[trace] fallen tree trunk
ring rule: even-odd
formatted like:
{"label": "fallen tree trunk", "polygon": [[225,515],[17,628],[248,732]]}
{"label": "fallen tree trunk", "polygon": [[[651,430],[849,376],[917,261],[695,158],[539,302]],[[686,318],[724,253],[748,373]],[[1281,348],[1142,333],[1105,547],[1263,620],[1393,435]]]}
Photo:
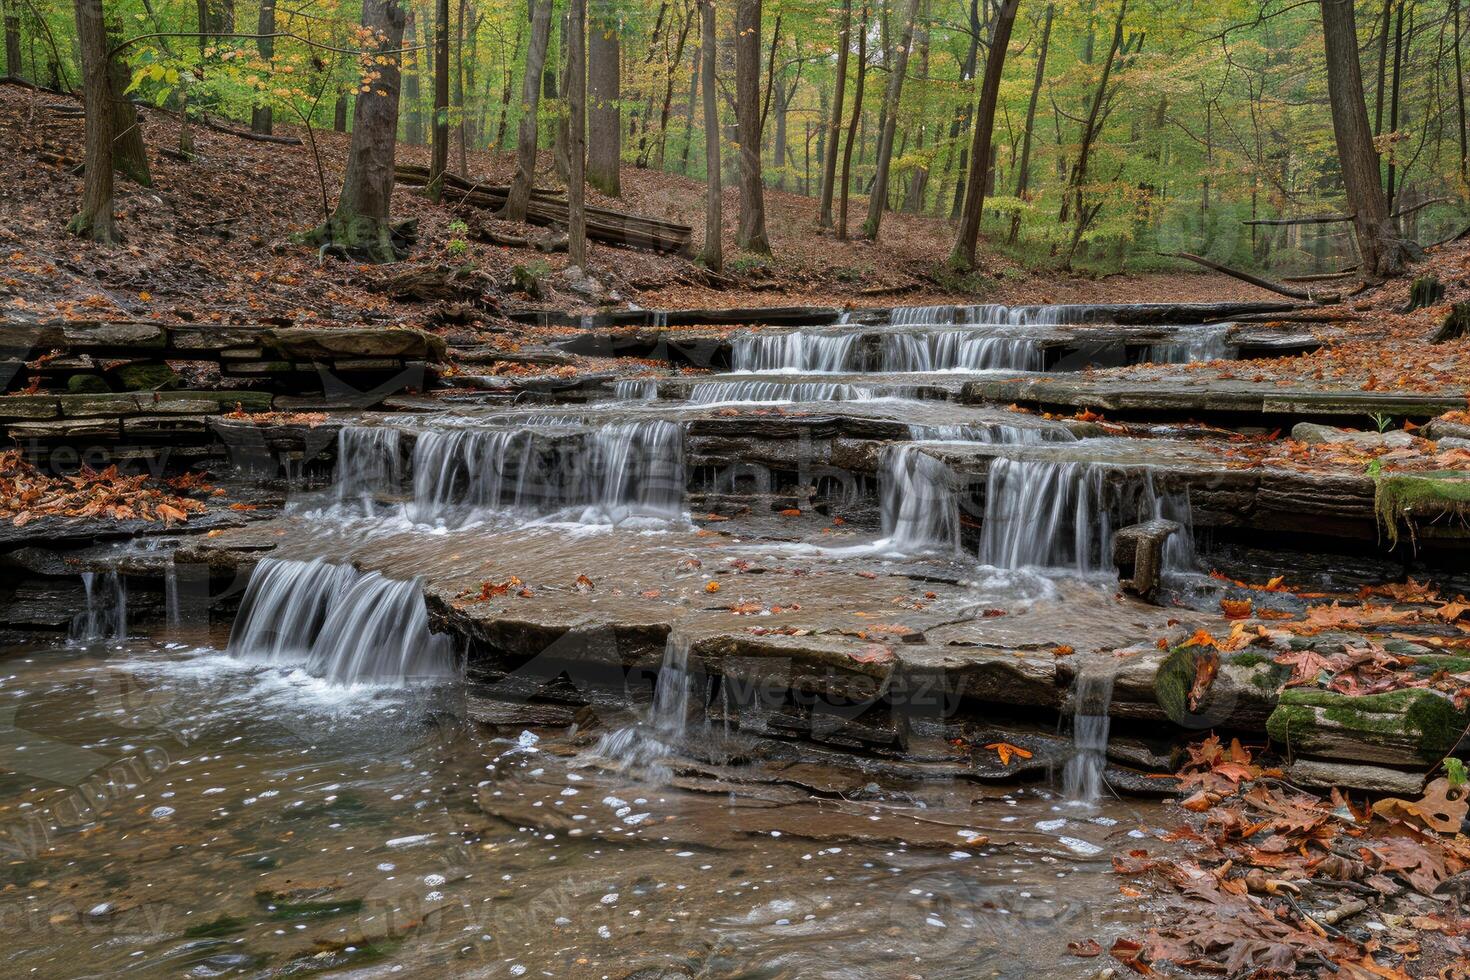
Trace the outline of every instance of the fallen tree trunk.
{"label": "fallen tree trunk", "polygon": [[1176,253],[1158,253],[1163,257],[1180,259],[1192,262],[1217,272],[1246,282],[1261,288],[1290,298],[1323,304],[1328,304],[1339,301],[1344,297],[1340,294],[1320,297],[1307,290],[1301,290],[1268,280],[1250,273],[1228,267],[1196,255],[1184,252]]}
{"label": "fallen tree trunk", "polygon": [[[586,206],[587,235],[591,240],[670,254],[687,255],[691,253],[692,229],[688,226],[595,206]],[[449,201],[498,211],[504,207],[509,195],[509,187],[473,183],[460,176],[445,172],[443,179]],[[567,228],[570,220],[569,206],[565,199],[553,193],[542,190],[533,192],[527,210],[527,222],[537,226]],[[395,180],[409,186],[425,186],[428,182],[427,168],[408,165],[395,167]]]}

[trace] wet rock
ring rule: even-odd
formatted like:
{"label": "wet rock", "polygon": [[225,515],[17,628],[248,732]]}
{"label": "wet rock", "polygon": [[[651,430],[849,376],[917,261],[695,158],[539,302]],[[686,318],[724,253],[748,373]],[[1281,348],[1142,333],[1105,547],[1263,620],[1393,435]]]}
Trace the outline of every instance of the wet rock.
{"label": "wet rock", "polygon": [[599,299],[603,295],[604,290],[601,284],[591,277],[580,266],[570,266],[562,272],[561,279],[563,285],[570,291],[591,299]]}
{"label": "wet rock", "polygon": [[[1158,667],[1153,683],[1156,700],[1168,719],[1183,728],[1197,732],[1213,728],[1259,731],[1278,705],[1277,690],[1290,672],[1273,661],[1271,655],[1248,651],[1224,653],[1209,647],[1183,646],[1173,650]],[[1200,673],[1201,660],[1219,657],[1218,671],[1195,706],[1191,707],[1188,697]]]}
{"label": "wet rock", "polygon": [[1401,430],[1382,432],[1370,432],[1347,430],[1325,425],[1304,422],[1292,427],[1292,439],[1308,444],[1347,445],[1366,450],[1407,448],[1415,444],[1415,435]]}
{"label": "wet rock", "polygon": [[576,707],[561,704],[514,702],[468,694],[464,711],[469,719],[484,725],[522,727],[565,727],[572,724],[578,713]]}
{"label": "wet rock", "polygon": [[442,338],[414,329],[398,327],[328,328],[280,328],[267,331],[262,338],[267,346],[288,358],[307,361],[348,357],[386,357],[433,361],[444,360],[446,348]]}
{"label": "wet rock", "polygon": [[1292,688],[1283,692],[1265,727],[1273,740],[1292,752],[1346,761],[1410,767],[1436,763],[1452,751],[1470,722],[1470,709],[1457,710],[1451,701],[1430,690],[1408,689],[1357,697],[1317,689]]}
{"label": "wet rock", "polygon": [[1286,770],[1286,777],[1293,782],[1307,787],[1320,788],[1340,787],[1416,799],[1423,791],[1426,776],[1421,772],[1413,772],[1377,766],[1356,764],[1309,758],[1297,758]]}
{"label": "wet rock", "polygon": [[1138,596],[1149,603],[1156,600],[1161,582],[1164,549],[1168,539],[1183,530],[1177,522],[1159,519],[1121,529],[1114,536],[1112,558],[1120,577],[1120,585],[1124,591]]}

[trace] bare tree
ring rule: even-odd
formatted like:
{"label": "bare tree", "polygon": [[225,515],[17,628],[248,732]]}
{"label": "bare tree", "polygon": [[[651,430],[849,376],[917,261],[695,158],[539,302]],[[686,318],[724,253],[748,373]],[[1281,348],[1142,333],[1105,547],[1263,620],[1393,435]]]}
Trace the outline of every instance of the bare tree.
{"label": "bare tree", "polygon": [[82,66],[86,116],[85,178],[81,207],[67,227],[71,233],[103,243],[112,243],[118,240],[113,214],[113,145],[115,134],[111,87],[109,79],[107,37],[101,0],[75,0],[74,4]]}
{"label": "bare tree", "polygon": [[[1021,156],[1017,166],[1016,198],[1024,200],[1029,187],[1031,153],[1035,121],[1042,84],[1044,80],[1048,53],[1055,12],[1055,4],[1048,4],[1046,11],[1038,58],[1023,136]],[[1009,240],[1014,245],[1019,235],[1021,215],[1019,210],[1013,214]]]}
{"label": "bare tree", "polygon": [[852,24],[852,0],[843,0],[843,10],[838,45],[838,56],[831,118],[829,122],[823,164],[819,226],[824,229],[831,229],[834,224],[832,208],[836,173],[837,155],[843,114]]}
{"label": "bare tree", "polygon": [[436,0],[434,68],[434,109],[432,123],[432,141],[430,171],[427,191],[431,199],[437,202],[440,198],[444,173],[447,169],[449,145],[449,35],[448,31],[449,9],[448,0]]}
{"label": "bare tree", "polygon": [[870,12],[868,3],[864,2],[858,36],[858,63],[854,94],[854,104],[849,123],[843,154],[837,226],[837,238],[845,241],[848,237],[848,208],[851,185],[851,167],[854,148],[857,141],[862,114],[867,64],[867,40]]}
{"label": "bare tree", "polygon": [[769,254],[771,250],[766,230],[761,165],[761,114],[760,79],[762,0],[737,0],[735,23],[736,85],[736,106],[739,148],[740,214],[737,244],[747,251]]}
{"label": "bare tree", "polygon": [[990,160],[995,113],[1007,51],[1020,0],[1004,0],[994,22],[986,68],[973,129],[969,168],[967,172],[960,226],[949,262],[952,268],[968,271],[974,268],[987,179],[986,161]]}
{"label": "bare tree", "polygon": [[[266,63],[268,71],[274,54],[275,12],[276,0],[260,0],[257,27],[257,48],[262,61]],[[261,134],[271,135],[273,126],[272,111],[270,107],[257,105],[252,110],[252,131]]]}
{"label": "bare tree", "polygon": [[588,159],[587,176],[590,183],[605,194],[616,197],[621,195],[620,174],[622,131],[620,102],[621,46],[617,12],[608,0],[595,0],[595,15],[591,20],[587,45],[588,59]]}
{"label": "bare tree", "polygon": [[511,184],[503,216],[508,220],[524,221],[534,183],[538,143],[538,116],[543,74],[549,40],[553,0],[531,0],[531,39],[527,57],[523,86],[523,113],[519,124],[517,154],[517,169]]}
{"label": "bare tree", "polygon": [[569,259],[571,264],[585,271],[588,255],[586,232],[585,189],[586,149],[586,0],[570,0],[566,48],[568,73],[567,96],[569,114],[567,147],[569,171],[568,192],[569,222]]}
{"label": "bare tree", "polygon": [[406,15],[400,0],[364,0],[362,22],[375,38],[360,60],[361,80],[355,101],[352,131],[343,188],[332,215],[308,240],[345,249],[350,253],[377,262],[393,262],[400,256],[392,240],[389,213],[393,184],[400,83],[400,59]]}
{"label": "bare tree", "polygon": [[1363,88],[1353,0],[1320,0],[1323,22],[1329,93],[1336,143],[1364,274],[1383,278],[1399,273],[1408,259],[1408,250],[1395,232],[1381,181],[1379,154],[1374,146]]}
{"label": "bare tree", "polygon": [[700,82],[703,88],[703,113],[706,138],[707,193],[705,239],[698,260],[713,272],[720,272],[723,266],[722,230],[723,224],[721,158],[718,109],[716,93],[716,48],[717,44],[715,0],[699,0],[701,17]]}
{"label": "bare tree", "polygon": [[889,76],[882,111],[883,124],[880,131],[873,185],[870,194],[868,215],[863,227],[864,238],[877,240],[883,214],[886,209],[890,169],[904,80],[906,74],[919,0],[908,0],[901,28],[901,35],[893,51],[894,59],[889,68]]}

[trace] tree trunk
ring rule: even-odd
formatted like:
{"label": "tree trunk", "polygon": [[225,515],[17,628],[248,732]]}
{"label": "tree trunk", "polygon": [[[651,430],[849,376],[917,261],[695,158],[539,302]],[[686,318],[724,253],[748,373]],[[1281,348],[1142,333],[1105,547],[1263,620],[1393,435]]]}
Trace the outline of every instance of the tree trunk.
{"label": "tree trunk", "polygon": [[[1390,137],[1398,132],[1399,121],[1401,72],[1404,56],[1404,4],[1400,2],[1397,14],[1394,43],[1393,68],[1390,101],[1390,116],[1389,131]],[[1392,214],[1395,199],[1397,171],[1395,147],[1390,142],[1387,175],[1386,206]]]}
{"label": "tree trunk", "polygon": [[[275,0],[260,0],[257,31],[260,36],[257,40],[258,52],[263,62],[270,66],[274,52],[274,39],[271,35],[275,33]],[[252,112],[252,131],[259,134],[271,135],[273,126],[272,111],[269,106],[254,106]]]}
{"label": "tree trunk", "polygon": [[843,151],[843,156],[837,229],[837,238],[845,241],[848,237],[848,209],[851,179],[851,168],[854,145],[857,139],[862,115],[867,62],[867,37],[870,13],[868,5],[865,1],[862,11],[858,40],[858,63],[854,94],[854,104]]}
{"label": "tree trunk", "polygon": [[659,119],[659,130],[653,156],[653,165],[655,169],[662,171],[664,167],[668,135],[668,129],[672,108],[672,98],[677,70],[685,49],[692,22],[692,15],[684,17],[676,44],[675,50],[668,63],[665,86]]}
{"label": "tree trunk", "polygon": [[334,120],[333,127],[336,132],[346,133],[349,104],[349,97],[344,93],[338,96],[334,110]]}
{"label": "tree trunk", "polygon": [[981,162],[990,160],[994,120],[1007,50],[1020,0],[1004,0],[995,20],[980,97],[974,122],[970,155],[971,164],[966,176],[964,199],[959,230],[949,262],[954,269],[969,271],[975,267],[978,238],[984,202],[984,192],[988,167]]}
{"label": "tree trunk", "polygon": [[[930,25],[932,9],[929,0],[925,0],[916,29],[916,48],[919,61],[915,76],[922,85],[926,87],[930,70]],[[922,212],[930,174],[927,162],[919,162],[910,177],[903,208],[907,213],[917,214]],[[917,121],[916,150],[923,161],[922,152],[925,148],[927,129],[927,91],[921,86],[921,101],[913,114]]]}
{"label": "tree trunk", "polygon": [[832,111],[823,157],[823,169],[819,226],[824,229],[831,229],[834,225],[832,209],[837,159],[836,149],[839,145],[844,103],[852,23],[852,0],[844,0],[839,41]]}
{"label": "tree trunk", "polygon": [[595,0],[597,7],[589,27],[587,46],[588,62],[588,147],[587,180],[607,196],[619,197],[621,192],[620,175],[622,131],[620,101],[621,47],[617,12],[608,0]]}
{"label": "tree trunk", "polygon": [[71,233],[103,243],[115,243],[118,239],[113,213],[113,148],[116,118],[112,108],[113,95],[109,75],[108,42],[101,0],[75,0],[75,14],[82,65],[86,136],[84,189],[80,209],[67,226]]}
{"label": "tree trunk", "polygon": [[701,21],[700,71],[703,93],[703,110],[706,145],[707,189],[705,239],[697,260],[717,274],[723,267],[722,230],[723,224],[721,158],[718,109],[716,89],[716,54],[717,38],[714,0],[699,0]]}
{"label": "tree trunk", "polygon": [[434,108],[432,124],[432,138],[430,176],[427,192],[431,200],[439,202],[442,190],[442,174],[447,170],[449,143],[449,0],[436,0],[435,19],[434,73]]}
{"label": "tree trunk", "polygon": [[17,15],[8,12],[10,8],[7,3],[4,19],[6,58],[6,73],[9,78],[20,79],[24,76],[21,57],[21,42],[20,19]]}
{"label": "tree trunk", "polygon": [[893,61],[888,65],[889,76],[881,112],[882,121],[877,149],[873,184],[870,191],[868,215],[863,227],[863,236],[870,240],[877,240],[883,214],[887,207],[887,195],[892,154],[902,93],[917,12],[918,0],[908,0],[899,38],[893,53]]}
{"label": "tree trunk", "polygon": [[586,156],[586,87],[587,83],[586,48],[586,0],[569,0],[567,48],[568,82],[566,87],[569,111],[567,148],[568,156],[569,261],[571,265],[586,270],[588,255],[586,229],[585,190]]}
{"label": "tree trunk", "polygon": [[[131,70],[124,56],[120,52],[113,55],[108,64],[108,99],[104,104],[110,107],[114,117],[113,128],[113,165],[116,170],[142,186],[152,186],[151,176],[137,107],[123,94],[131,83]],[[109,49],[115,48],[122,38],[122,27],[120,19],[107,23],[107,41]]]}
{"label": "tree trunk", "polygon": [[1068,191],[1064,196],[1062,222],[1067,220],[1069,202],[1075,205],[1076,220],[1065,266],[1069,268],[1089,219],[1084,197],[1084,189],[1089,170],[1092,150],[1101,130],[1101,110],[1107,98],[1108,88],[1115,62],[1122,48],[1124,27],[1128,3],[1123,0],[1114,26],[1113,37],[1098,87],[1094,93],[1086,122],[1082,133],[1077,160],[1073,168]]}
{"label": "tree trunk", "polygon": [[[1043,82],[1055,12],[1055,4],[1048,4],[1036,71],[1029,103],[1018,170],[1016,193],[1017,200],[1024,200],[1029,188],[1029,171],[1033,134],[1040,93]],[[1017,241],[1021,222],[1020,211],[1013,215],[1009,238],[1011,245]]]}
{"label": "tree trunk", "polygon": [[737,0],[735,21],[736,95],[739,152],[740,216],[737,244],[746,251],[769,254],[771,249],[766,231],[761,166],[761,116],[760,77],[762,0]]}
{"label": "tree trunk", "polygon": [[465,98],[465,60],[464,49],[466,0],[459,0],[456,21],[455,69],[453,100],[459,114],[457,129],[460,171],[462,175],[468,175],[467,146],[467,116]]}
{"label": "tree trunk", "polygon": [[405,123],[404,142],[417,146],[424,144],[424,125],[421,106],[420,77],[421,53],[417,50],[416,19],[415,12],[411,8],[406,11],[406,26],[405,31],[406,47],[410,49],[405,55],[407,71],[403,78],[403,97],[407,102],[408,111]]}
{"label": "tree trunk", "polygon": [[558,176],[564,184],[569,184],[571,179],[570,148],[569,150],[570,128],[568,107],[566,101],[570,94],[570,79],[571,65],[569,51],[569,13],[564,12],[560,21],[560,43],[561,65],[560,85],[562,105],[557,115],[553,152],[554,163]]}
{"label": "tree trunk", "polygon": [[355,99],[352,131],[343,188],[332,216],[311,238],[323,244],[342,247],[351,254],[376,262],[391,262],[400,257],[392,239],[388,216],[393,185],[400,84],[399,60],[405,25],[405,12],[400,0],[364,0],[362,24],[378,38],[372,78],[366,83],[370,89]]}
{"label": "tree trunk", "polygon": [[553,0],[531,0],[531,37],[527,57],[523,86],[523,113],[519,125],[516,172],[511,184],[504,215],[507,220],[524,221],[534,181],[538,144],[538,115],[543,72],[549,40]]}
{"label": "tree trunk", "polygon": [[[694,63],[691,73],[691,80],[687,108],[685,140],[681,155],[680,172],[687,176],[689,172],[690,155],[695,128],[696,108],[696,101],[699,95],[700,79],[702,73],[703,41],[694,51]],[[717,128],[714,132],[719,133]]]}
{"label": "tree trunk", "polygon": [[1320,0],[1323,21],[1330,101],[1338,153],[1360,253],[1362,271],[1367,276],[1385,278],[1400,272],[1408,256],[1402,242],[1395,236],[1381,182],[1379,157],[1372,139],[1363,90],[1353,0]]}
{"label": "tree trunk", "polygon": [[1453,0],[1454,56],[1456,83],[1456,107],[1458,122],[1460,157],[1459,170],[1462,182],[1470,180],[1470,133],[1467,129],[1466,101],[1462,52],[1461,0]]}

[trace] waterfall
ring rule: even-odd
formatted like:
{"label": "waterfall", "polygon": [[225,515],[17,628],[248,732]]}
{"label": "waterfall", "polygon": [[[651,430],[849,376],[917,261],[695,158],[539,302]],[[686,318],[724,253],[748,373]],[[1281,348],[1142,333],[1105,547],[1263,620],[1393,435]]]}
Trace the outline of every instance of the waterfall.
{"label": "waterfall", "polygon": [[848,384],[803,382],[790,384],[768,381],[741,380],[737,381],[703,382],[694,387],[689,398],[691,404],[705,405],[729,402],[738,403],[798,403],[840,401],[868,401],[883,397],[901,397],[880,395],[873,387]]}
{"label": "waterfall", "polygon": [[68,639],[82,643],[105,641],[121,643],[128,639],[126,580],[114,569],[104,573],[88,572],[80,573],[85,596],[85,609],[74,616],[70,625]]}
{"label": "waterfall", "polygon": [[959,509],[951,472],[943,462],[914,446],[903,445],[885,449],[881,461],[882,487],[882,528],[884,537],[896,550],[908,553],[930,550],[957,551],[960,541]]}
{"label": "waterfall", "polygon": [[164,579],[165,593],[165,618],[166,625],[170,631],[177,631],[181,625],[181,617],[179,597],[177,567],[171,558],[166,570]]}
{"label": "waterfall", "polygon": [[735,338],[732,344],[732,367],[736,372],[844,373],[862,370],[862,352],[859,343],[860,335],[855,333],[821,334],[792,332],[781,334],[743,334]]}
{"label": "waterfall", "polygon": [[1105,784],[1104,775],[1107,748],[1110,731],[1110,712],[1114,683],[1113,670],[1084,669],[1075,679],[1073,691],[1073,751],[1066,764],[1063,776],[1063,793],[1070,802],[1091,803],[1101,798]]}
{"label": "waterfall", "polygon": [[344,503],[361,502],[371,511],[373,498],[379,494],[392,494],[401,490],[403,478],[402,432],[389,426],[344,426],[338,433],[338,461],[335,488],[338,501]]}
{"label": "waterfall", "polygon": [[633,379],[629,380],[621,380],[614,382],[613,389],[614,397],[619,400],[640,401],[649,401],[657,399],[658,395],[657,381],[653,379]]}
{"label": "waterfall", "polygon": [[982,336],[973,331],[954,330],[924,333],[899,333],[885,335],[882,340],[882,370],[889,372],[980,371],[987,370],[1040,371],[1045,367],[1042,349],[1036,339],[1022,336]]}
{"label": "waterfall", "polygon": [[640,769],[647,776],[663,782],[670,775],[660,763],[681,745],[690,733],[689,716],[704,682],[703,675],[690,670],[689,663],[692,639],[675,627],[668,635],[656,680],[653,702],[647,713],[637,724],[604,734],[593,751],[594,755],[613,762],[619,770]]}
{"label": "waterfall", "polygon": [[503,509],[546,516],[568,508],[583,508],[582,521],[617,521],[629,516],[678,517],[683,511],[686,476],[683,426],[661,420],[616,424],[589,433],[562,425],[496,429],[429,430],[418,437],[413,456],[413,518],[422,522],[443,518],[458,510]]}
{"label": "waterfall", "polygon": [[1180,327],[1174,340],[1170,342],[1152,345],[1150,352],[1150,361],[1157,364],[1176,363],[1192,363],[1231,358],[1234,351],[1228,340],[1233,324],[1225,324]]}
{"label": "waterfall", "polygon": [[1192,525],[1187,494],[1159,494],[1150,472],[1131,480],[1126,469],[1105,463],[995,458],[991,463],[987,481],[985,518],[981,534],[980,561],[1007,570],[1027,567],[1070,568],[1084,574],[1110,566],[1113,531],[1119,526],[1165,517],[1181,523],[1182,531],[1172,537],[1165,550],[1166,571],[1185,571],[1193,565]]}
{"label": "waterfall", "polygon": [[334,684],[372,683],[399,686],[441,680],[454,674],[454,659],[451,638],[431,633],[419,580],[401,581],[317,559],[302,561],[266,558],[255,567],[226,649],[231,656],[275,665],[297,666]]}
{"label": "waterfall", "polygon": [[910,438],[919,441],[948,442],[975,442],[993,445],[1035,445],[1047,442],[1066,442],[1075,441],[1075,436],[1066,428],[1034,428],[998,423],[933,425],[932,424],[909,424]]}
{"label": "waterfall", "polygon": [[898,307],[891,310],[890,323],[896,326],[986,325],[1023,326],[1050,326],[1061,325],[1077,318],[1081,311],[1077,307],[1055,306],[1035,306],[1009,307],[992,304],[983,304],[969,307],[959,306]]}

